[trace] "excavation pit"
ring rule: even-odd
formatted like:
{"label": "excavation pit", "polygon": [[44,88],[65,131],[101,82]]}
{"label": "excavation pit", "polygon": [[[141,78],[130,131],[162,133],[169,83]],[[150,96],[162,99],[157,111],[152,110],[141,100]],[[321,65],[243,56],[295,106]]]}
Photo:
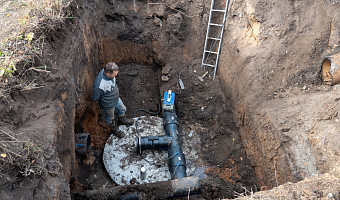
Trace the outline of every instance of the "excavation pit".
{"label": "excavation pit", "polygon": [[[34,136],[34,141],[51,147],[48,156],[52,162],[48,183],[57,182],[61,184],[50,190],[49,186],[29,186],[27,190],[36,193],[44,190],[47,195],[38,197],[50,199],[49,193],[60,191],[71,195],[87,192],[97,193],[96,200],[106,194],[101,189],[116,189],[125,188],[116,196],[125,195],[126,191],[138,190],[144,193],[149,199],[166,197],[158,195],[158,191],[163,190],[162,185],[156,190],[145,186],[146,182],[138,180],[141,165],[146,168],[146,177],[151,170],[145,163],[133,164],[135,160],[141,159],[135,150],[136,135],[132,137],[125,149],[133,151],[135,157],[131,158],[131,165],[138,166],[130,171],[136,174],[119,183],[117,172],[110,176],[103,160],[105,145],[110,138],[110,128],[100,119],[101,111],[98,104],[91,102],[92,85],[99,72],[107,62],[116,62],[120,69],[117,80],[121,98],[127,108],[127,117],[131,118],[144,115],[148,117],[152,114],[142,113],[134,114],[139,108],[155,112],[159,109],[160,100],[164,91],[172,90],[176,95],[175,106],[179,121],[179,132],[187,162],[187,175],[191,176],[196,166],[206,166],[207,178],[201,181],[201,197],[208,199],[211,198],[234,197],[234,191],[244,192],[243,186],[253,191],[257,184],[253,166],[250,163],[244,151],[238,130],[233,121],[232,107],[229,100],[224,97],[218,77],[213,80],[213,74],[209,73],[201,80],[197,78],[205,73],[199,65],[195,65],[192,72],[197,74],[190,75],[190,66],[200,60],[204,36],[202,31],[206,9],[204,2],[192,2],[187,5],[178,5],[190,11],[197,21],[191,21],[180,13],[162,4],[149,4],[145,1],[136,1],[136,10],[130,9],[133,5],[127,1],[84,1],[73,7],[77,9],[76,18],[71,18],[65,25],[65,29],[60,30],[63,34],[56,33],[49,35],[46,39],[49,43],[45,45],[48,56],[44,63],[53,71],[28,70],[29,79],[43,80],[45,88],[36,88],[20,93],[14,93],[12,97],[25,103],[11,110],[5,111],[17,119],[12,123],[19,129],[32,124],[33,134],[28,129],[28,135]],[[75,149],[75,137],[76,133],[89,133],[91,137],[91,152],[87,152],[87,157],[79,156]],[[159,184],[170,179],[166,161],[160,178],[154,180],[146,178],[152,184]],[[161,151],[142,152],[151,160],[157,157],[166,158],[168,153]],[[181,76],[184,87],[180,89],[177,78]],[[124,161],[119,161],[119,165],[123,165]],[[5,120],[10,122],[12,117]],[[162,80],[163,75],[168,78]],[[47,131],[46,126],[50,126]],[[119,141],[114,141],[120,145]]]}
{"label": "excavation pit", "polygon": [[[116,62],[121,70],[117,79],[123,101],[128,109],[127,114],[129,118],[135,117],[134,112],[141,108],[157,112],[161,93],[170,89],[176,93],[176,106],[182,142],[191,141],[190,133],[199,138],[197,155],[206,169],[207,178],[201,182],[201,193],[198,199],[234,198],[246,191],[269,189],[287,183],[276,189],[289,191],[283,195],[288,198],[317,198],[340,193],[325,188],[332,184],[329,179],[338,180],[329,174],[339,160],[338,132],[339,128],[339,86],[335,84],[340,80],[335,61],[328,57],[322,65],[324,82],[334,86],[320,85],[320,61],[324,56],[339,53],[338,4],[334,1],[293,1],[289,3],[265,1],[234,1],[227,19],[217,74],[214,82],[209,72],[202,82],[196,76],[184,75],[195,60],[201,60],[210,7],[209,1],[112,1],[63,1],[71,4],[45,7],[50,10],[56,8],[67,12],[61,22],[39,19],[40,12],[34,9],[26,15],[20,9],[25,6],[31,7],[35,1],[1,1],[5,5],[13,4],[13,9],[2,5],[3,23],[10,25],[7,20],[18,21],[16,16],[24,16],[19,23],[26,22],[16,27],[26,30],[13,30],[13,39],[2,34],[5,47],[0,57],[7,59],[15,55],[25,60],[17,65],[14,77],[1,77],[0,114],[1,138],[8,143],[1,155],[1,169],[0,184],[1,197],[8,199],[69,199],[80,193],[97,194],[92,199],[110,198],[106,190],[112,191],[117,198],[131,191],[139,191],[144,199],[165,198],[158,192],[165,189],[163,182],[129,184],[131,179],[127,178],[128,185],[119,185],[109,176],[102,160],[104,147],[110,136],[109,127],[100,120],[100,107],[90,100],[93,82],[98,73],[107,62]],[[90,133],[92,150],[85,158],[76,154],[76,133]],[[18,156],[25,141],[29,141],[29,152],[34,155]],[[313,184],[289,186],[303,179],[316,180]],[[31,29],[32,20],[39,23]],[[41,27],[51,22],[46,31]],[[6,151],[13,144],[15,150]],[[31,141],[37,145],[31,148]],[[300,193],[310,195],[299,197]],[[3,30],[13,27],[4,26]],[[22,52],[19,47],[26,47]],[[322,176],[327,179],[319,181]]]}
{"label": "excavation pit", "polygon": [[[100,121],[100,108],[85,112],[83,117],[76,117],[81,119],[76,125],[81,128],[75,131],[83,131],[91,133],[92,138],[93,153],[86,159],[78,159],[79,173],[78,183],[83,187],[74,191],[92,191],[98,195],[102,194],[97,188],[104,187],[119,191],[119,187],[128,188],[139,191],[151,198],[157,196],[164,182],[171,180],[168,164],[168,150],[144,150],[141,157],[138,151],[136,142],[138,135],[143,136],[164,135],[163,118],[160,112],[160,101],[164,96],[160,94],[165,90],[172,90],[175,94],[175,105],[179,126],[179,135],[182,147],[186,160],[187,176],[192,177],[196,168],[205,167],[206,178],[200,180],[201,196],[211,195],[213,191],[217,196],[222,195],[232,198],[235,191],[243,192],[243,185],[253,190],[257,189],[255,176],[252,167],[247,159],[242,147],[240,137],[234,124],[230,108],[226,106],[226,102],[220,89],[219,81],[210,76],[206,76],[202,82],[196,76],[205,72],[196,64],[192,70],[193,75],[188,75],[191,64],[180,67],[185,89],[178,88],[176,84],[165,87],[169,82],[160,81],[161,69],[132,63],[129,64],[118,64],[120,68],[117,81],[121,97],[127,108],[127,117],[135,119],[135,123],[138,117],[138,133],[136,133],[135,124],[129,127],[122,125],[118,127],[127,133],[126,138],[119,138],[111,134],[106,124]],[[160,184],[159,188],[144,192],[145,184]],[[142,180],[140,171],[143,166],[146,170],[146,178]],[[126,194],[123,192],[119,192],[117,196]],[[80,198],[90,198],[85,195]],[[172,72],[171,76],[178,76]],[[227,191],[223,188],[232,188]],[[211,89],[206,92],[206,88]],[[151,111],[151,114],[145,111]]]}
{"label": "excavation pit", "polygon": [[[119,2],[112,4],[105,1],[101,5],[102,11],[97,18],[84,18],[87,37],[90,42],[86,41],[87,48],[84,53],[96,64],[85,65],[84,73],[88,75],[85,80],[86,90],[86,95],[90,96],[93,82],[98,73],[107,62],[116,62],[120,68],[117,80],[121,98],[127,108],[127,117],[132,118],[140,116],[152,116],[152,114],[140,112],[134,113],[140,109],[156,112],[159,110],[160,101],[165,91],[171,90],[176,94],[175,105],[180,127],[179,132],[181,143],[192,149],[192,153],[184,152],[187,159],[187,175],[191,176],[196,166],[206,166],[207,179],[201,181],[202,196],[206,198],[234,197],[234,191],[244,192],[244,187],[254,191],[258,187],[254,170],[243,149],[241,138],[233,120],[233,113],[230,100],[224,96],[219,79],[210,72],[200,79],[206,73],[198,63],[201,63],[201,49],[204,42],[203,33],[200,38],[192,37],[184,39],[186,35],[194,35],[199,32],[201,22],[192,23],[178,13],[161,5],[156,6],[142,1],[138,2],[137,11],[127,9],[132,5],[128,2]],[[137,190],[136,187],[144,189],[144,184],[156,184],[170,179],[167,164],[162,165],[163,170],[162,174],[143,181],[139,179],[140,167],[146,167],[146,173],[157,170],[147,168],[136,151],[136,135],[131,138],[122,149],[132,152],[134,156],[114,164],[119,171],[107,169],[109,164],[102,161],[106,154],[104,148],[108,141],[114,138],[113,143],[121,145],[114,136],[110,136],[109,130],[106,124],[100,121],[100,108],[95,106],[81,107],[90,104],[89,98],[84,98],[85,102],[81,102],[77,107],[75,132],[86,132],[91,133],[93,152],[87,160],[78,159],[78,173],[77,178],[71,190],[75,192],[96,191],[100,196],[99,187],[118,189],[122,187]],[[152,156],[152,161],[161,154],[166,159],[167,151],[143,151],[143,155]],[[97,13],[96,3],[89,3],[87,12]],[[144,195],[154,199],[157,190],[143,191]],[[193,9],[193,15],[203,11],[199,5]],[[122,166],[126,175],[122,177]],[[100,38],[96,40],[98,31]],[[142,163],[134,163],[140,159]],[[179,82],[180,77],[184,88]],[[192,160],[190,156],[198,157]],[[83,187],[77,188],[77,183]],[[83,80],[83,76],[78,79]]]}

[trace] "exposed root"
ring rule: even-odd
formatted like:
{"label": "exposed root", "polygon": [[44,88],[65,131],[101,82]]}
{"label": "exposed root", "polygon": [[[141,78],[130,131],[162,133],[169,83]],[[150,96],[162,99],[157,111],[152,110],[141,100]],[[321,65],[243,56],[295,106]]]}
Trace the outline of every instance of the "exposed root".
{"label": "exposed root", "polygon": [[[47,165],[52,163],[48,162],[43,155],[45,148],[41,145],[39,145],[29,141],[22,141],[18,139],[14,136],[10,134],[3,130],[0,130],[0,174],[5,173],[5,171],[13,169],[13,165],[18,171],[19,169],[20,174],[26,177],[32,174],[36,174],[40,175],[46,172],[46,173],[55,174],[55,171],[50,171],[47,169]],[[61,166],[61,164],[57,162],[57,165]]]}

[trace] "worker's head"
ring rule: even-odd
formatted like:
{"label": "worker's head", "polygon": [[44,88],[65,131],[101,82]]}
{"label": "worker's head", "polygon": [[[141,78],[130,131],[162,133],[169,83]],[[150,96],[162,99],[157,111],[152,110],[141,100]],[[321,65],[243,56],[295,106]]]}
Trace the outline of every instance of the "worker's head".
{"label": "worker's head", "polygon": [[104,71],[105,75],[109,77],[110,78],[115,78],[113,77],[117,76],[119,68],[114,62],[110,62],[106,64]]}

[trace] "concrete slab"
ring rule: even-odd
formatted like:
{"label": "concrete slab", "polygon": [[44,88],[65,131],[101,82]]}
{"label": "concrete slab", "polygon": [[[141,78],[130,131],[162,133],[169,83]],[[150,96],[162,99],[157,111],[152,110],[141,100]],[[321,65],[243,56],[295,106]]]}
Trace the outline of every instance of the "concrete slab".
{"label": "concrete slab", "polygon": [[[133,126],[127,127],[123,125],[118,128],[125,132],[126,136],[123,138],[119,138],[113,135],[111,135],[106,144],[104,149],[103,158],[104,164],[107,171],[111,178],[119,185],[123,185],[147,183],[152,183],[162,181],[166,181],[171,179],[168,167],[168,155],[167,150],[150,150],[144,151],[141,156],[137,151],[137,147],[136,143],[137,139],[137,135],[135,126],[136,118]],[[166,135],[163,126],[163,118],[152,116],[142,116],[138,121],[138,133],[141,136],[145,136]],[[194,164],[198,159],[196,148],[191,146],[190,141],[185,141],[181,138],[182,149],[187,161],[187,175],[191,177],[196,167]],[[143,166],[146,170],[145,179],[142,181],[140,171]],[[197,146],[197,137],[195,143]]]}

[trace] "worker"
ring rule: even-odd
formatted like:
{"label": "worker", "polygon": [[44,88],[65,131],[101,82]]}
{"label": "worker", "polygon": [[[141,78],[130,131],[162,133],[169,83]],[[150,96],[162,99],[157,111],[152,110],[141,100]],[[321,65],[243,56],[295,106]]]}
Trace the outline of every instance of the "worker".
{"label": "worker", "polygon": [[114,119],[115,111],[117,109],[118,120],[118,124],[126,125],[131,126],[135,120],[126,118],[126,107],[122,101],[119,96],[119,90],[117,86],[116,79],[119,69],[117,65],[113,62],[109,62],[99,73],[95,81],[93,86],[92,101],[97,102],[99,99],[99,104],[104,114],[106,123],[110,126],[111,133],[121,138],[125,137],[125,133],[119,130],[118,131],[118,126],[116,120]]}

